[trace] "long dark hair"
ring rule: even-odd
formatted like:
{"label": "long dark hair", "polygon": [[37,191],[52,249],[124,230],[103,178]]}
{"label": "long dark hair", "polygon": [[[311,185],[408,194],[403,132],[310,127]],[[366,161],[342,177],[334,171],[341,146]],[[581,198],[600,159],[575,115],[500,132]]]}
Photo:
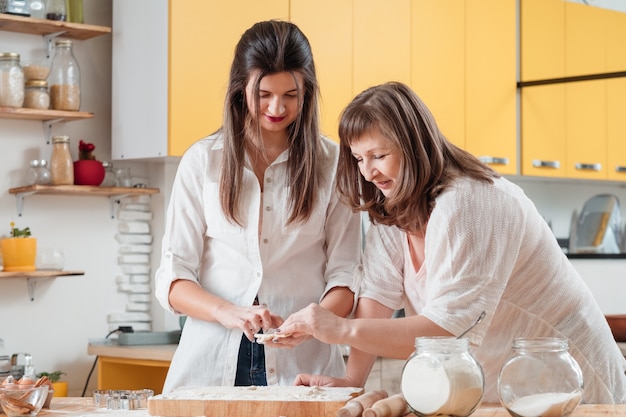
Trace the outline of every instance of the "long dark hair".
{"label": "long dark hair", "polygon": [[[340,146],[337,188],[344,202],[354,210],[367,211],[371,220],[375,223],[394,225],[408,232],[424,232],[429,217],[435,205],[435,198],[458,177],[471,177],[482,181],[491,182],[500,175],[470,154],[447,140],[439,129],[433,116],[426,106],[408,86],[397,82],[390,82],[367,89],[358,95],[342,112],[339,126]],[[350,145],[367,133],[377,130],[401,155],[400,173],[394,194],[387,199],[376,186],[364,179],[351,152]]]}
{"label": "long dark hair", "polygon": [[258,74],[254,88],[255,105],[259,108],[259,96],[258,92],[260,79],[267,75],[285,71],[303,74],[304,86],[298,95],[300,99],[300,112],[295,121],[288,127],[289,155],[288,164],[289,206],[290,212],[287,222],[304,222],[310,217],[316,200],[315,191],[319,184],[321,172],[317,165],[320,139],[318,105],[319,90],[311,48],[307,38],[296,25],[290,22],[272,20],[256,23],[243,34],[236,47],[225,101],[224,120],[221,129],[224,136],[224,152],[220,176],[220,196],[221,204],[227,218],[241,226],[239,201],[240,201],[246,141],[253,135],[260,135],[260,126],[258,120],[253,120],[246,103],[245,89],[252,73]]}

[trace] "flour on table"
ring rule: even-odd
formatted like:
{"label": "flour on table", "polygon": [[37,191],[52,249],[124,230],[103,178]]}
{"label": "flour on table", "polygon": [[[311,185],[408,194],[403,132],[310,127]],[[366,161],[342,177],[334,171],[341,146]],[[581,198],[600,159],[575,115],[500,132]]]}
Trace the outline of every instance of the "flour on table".
{"label": "flour on table", "polygon": [[362,388],[347,387],[291,386],[257,386],[237,387],[211,386],[209,387],[181,387],[174,390],[167,394],[162,394],[152,398],[157,399],[214,400],[245,400],[268,401],[339,401],[352,398],[359,395],[363,392]]}

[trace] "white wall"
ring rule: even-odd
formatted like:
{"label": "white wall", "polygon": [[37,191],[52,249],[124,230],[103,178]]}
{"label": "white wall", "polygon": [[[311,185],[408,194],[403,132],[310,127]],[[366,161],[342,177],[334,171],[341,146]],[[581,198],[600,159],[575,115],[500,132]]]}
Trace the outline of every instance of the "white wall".
{"label": "white wall", "polygon": [[[71,197],[45,196],[31,196],[26,198],[22,217],[16,217],[16,197],[8,193],[9,188],[24,185],[23,177],[30,159],[41,158],[49,160],[51,149],[44,139],[42,121],[0,120],[0,236],[8,234],[11,220],[21,227],[29,226],[41,247],[53,247],[62,249],[65,255],[65,270],[84,270],[86,275],[37,280],[34,301],[29,301],[26,280],[14,278],[0,279],[0,338],[4,339],[6,353],[28,352],[32,354],[37,372],[61,370],[68,374],[64,377],[69,383],[69,396],[80,396],[94,358],[86,354],[88,338],[103,338],[108,332],[106,317],[109,313],[125,311],[126,295],[117,292],[115,281],[120,272],[117,262],[117,243],[114,238],[117,231],[117,221],[110,218],[108,199],[104,197],[81,196]],[[82,110],[95,113],[95,117],[88,120],[55,124],[51,134],[66,134],[70,136],[73,159],[77,159],[79,138],[96,144],[95,156],[100,160],[110,159],[111,79],[111,34],[87,40],[74,42],[75,54],[81,68],[82,82]],[[0,51],[19,52],[24,60],[38,53],[43,53],[43,37],[0,31]],[[111,26],[111,0],[85,0],[85,21],[90,24]],[[148,172],[144,164],[120,163],[131,167],[132,174],[143,176]],[[96,374],[90,380],[90,389],[95,388]]]}
{"label": "white wall", "polygon": [[[32,354],[37,371],[66,371],[70,396],[80,396],[94,358],[86,353],[89,338],[103,338],[108,332],[106,314],[125,311],[126,296],[117,292],[115,278],[121,274],[117,263],[116,220],[110,219],[107,198],[80,196],[73,197],[33,196],[26,198],[23,217],[16,217],[15,197],[7,192],[9,188],[23,185],[22,179],[29,160],[36,158],[50,159],[50,146],[45,143],[41,121],[0,120],[0,236],[9,233],[9,222],[15,221],[19,227],[30,226],[41,247],[57,247],[65,251],[65,269],[84,270],[86,275],[37,280],[34,302],[28,299],[26,280],[13,278],[0,280],[0,338],[4,339],[6,353],[28,352]],[[111,152],[111,34],[75,43],[75,53],[81,67],[83,78],[83,110],[96,113],[94,119],[55,125],[52,134],[69,134],[72,140],[72,153],[76,160],[78,142],[81,138],[96,144],[96,157],[101,160],[109,160]],[[557,237],[569,235],[569,222],[572,211],[581,209],[585,200],[596,193],[613,191],[626,205],[626,191],[622,186],[521,179],[515,181],[523,187],[547,219],[551,220]],[[141,163],[121,161],[115,164],[130,166],[134,175],[148,177],[150,186],[160,188],[162,193],[152,196],[154,249],[152,258],[153,270],[158,265],[165,207],[176,168],[176,161]],[[588,260],[579,269],[588,282],[592,282],[594,291],[612,313],[626,312],[626,307],[620,311],[615,299],[625,292],[608,291],[602,279],[608,276],[607,285],[614,285],[626,272],[624,262]],[[0,32],[0,51],[16,51],[27,57],[43,49],[43,42],[39,36]],[[85,0],[85,22],[110,27],[112,11],[111,0]],[[178,320],[153,303],[153,331],[177,329]],[[88,393],[96,387],[96,373],[90,379]]]}

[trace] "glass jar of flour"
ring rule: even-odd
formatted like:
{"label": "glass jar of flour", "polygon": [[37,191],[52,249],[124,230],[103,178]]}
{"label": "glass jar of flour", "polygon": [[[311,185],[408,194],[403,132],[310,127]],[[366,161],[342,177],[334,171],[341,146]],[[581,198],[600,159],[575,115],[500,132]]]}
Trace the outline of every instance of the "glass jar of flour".
{"label": "glass jar of flour", "polygon": [[535,338],[516,338],[513,343],[511,356],[500,370],[498,381],[498,395],[503,406],[514,416],[523,417],[541,416],[552,417],[565,417],[571,414],[581,401],[583,393],[583,378],[581,368],[574,358],[568,353],[568,342],[565,338],[543,337]]}
{"label": "glass jar of flour", "polygon": [[469,416],[481,402],[484,392],[484,377],[482,368],[470,352],[468,339],[451,337],[418,337],[415,341],[415,351],[406,362],[402,372],[401,381],[401,391],[411,411],[420,416],[428,416],[443,415],[463,417]]}

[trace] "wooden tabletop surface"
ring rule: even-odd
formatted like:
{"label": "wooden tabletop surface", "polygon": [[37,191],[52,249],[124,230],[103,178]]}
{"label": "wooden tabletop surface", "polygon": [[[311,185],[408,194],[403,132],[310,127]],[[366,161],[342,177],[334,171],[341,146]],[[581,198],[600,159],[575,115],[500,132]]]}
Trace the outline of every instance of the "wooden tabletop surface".
{"label": "wooden tabletop surface", "polygon": [[[138,410],[107,410],[95,407],[91,397],[55,397],[52,401],[49,409],[43,409],[38,415],[38,417],[126,417],[148,417],[149,415],[146,409]],[[598,416],[609,417],[621,417],[626,416],[626,404],[620,405],[587,405],[583,404],[576,408],[570,417],[594,417]],[[472,417],[510,417],[507,411],[500,406],[492,405],[483,405],[477,411],[472,414]]]}

